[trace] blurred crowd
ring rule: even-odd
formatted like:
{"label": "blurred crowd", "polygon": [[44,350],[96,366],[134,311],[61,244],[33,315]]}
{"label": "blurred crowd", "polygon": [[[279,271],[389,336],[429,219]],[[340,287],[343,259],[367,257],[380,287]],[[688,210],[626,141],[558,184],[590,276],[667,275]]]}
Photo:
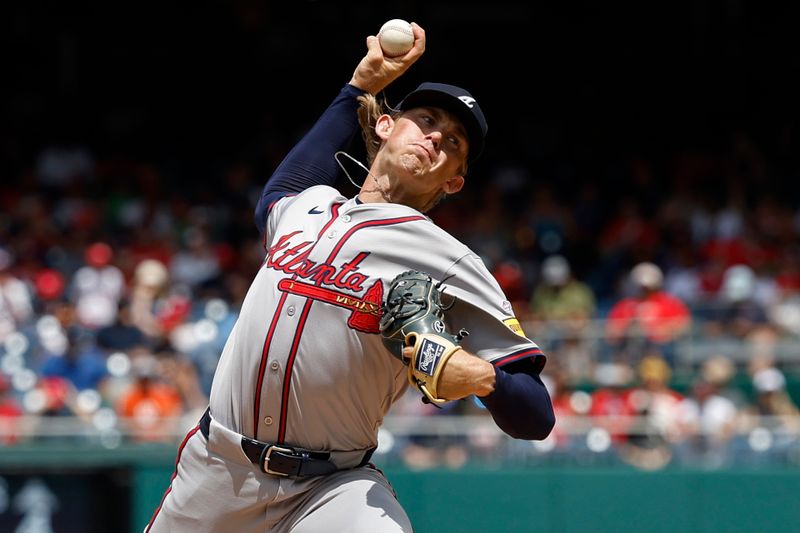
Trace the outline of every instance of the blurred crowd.
{"label": "blurred crowd", "polygon": [[95,429],[106,430],[111,444],[129,436],[137,441],[171,441],[186,428],[194,425],[205,408],[216,363],[246,290],[261,261],[263,250],[252,221],[253,197],[239,187],[245,174],[240,167],[230,167],[219,190],[189,191],[182,195],[160,195],[162,177],[153,165],[125,159],[94,160],[85,148],[57,148],[44,149],[23,176],[3,181],[0,194],[0,438],[7,444],[55,431],[51,417],[76,417]]}
{"label": "blurred crowd", "polygon": [[[765,466],[797,467],[800,463],[800,409],[787,391],[785,374],[765,361],[754,361],[745,371],[746,387],[736,377],[736,365],[725,355],[717,355],[704,362],[688,388],[679,390],[671,382],[673,373],[667,362],[658,355],[648,354],[633,367],[626,364],[603,365],[598,372],[595,387],[574,387],[562,368],[550,369],[543,376],[552,396],[557,423],[552,434],[543,442],[512,441],[482,422],[485,411],[478,401],[450,404],[442,410],[420,404],[418,396],[411,392],[402,400],[397,410],[404,421],[386,431],[389,446],[377,451],[412,468],[423,469],[435,467],[459,468],[471,461],[480,461],[501,466],[511,459],[523,464],[581,464],[598,466],[625,465],[644,470],[656,470],[670,466],[710,469],[738,466]],[[440,420],[436,425],[421,425],[415,417]]]}
{"label": "blurred crowd", "polygon": [[[800,363],[800,201],[752,140],[742,133],[722,153],[677,152],[667,165],[636,155],[615,163],[622,168],[607,191],[601,181],[565,171],[537,173],[523,160],[489,166],[475,184],[437,207],[431,217],[482,256],[508,296],[528,336],[539,343],[549,358],[543,377],[551,391],[560,423],[547,443],[526,444],[528,453],[609,453],[641,468],[658,468],[678,459],[723,465],[734,451],[782,450],[800,464],[800,419],[793,390]],[[253,207],[266,177],[257,170],[270,164],[221,163],[213,181],[193,181],[164,163],[119,156],[96,157],[88,146],[56,145],[43,148],[26,169],[0,181],[0,439],[7,446],[55,433],[57,417],[72,417],[105,435],[110,446],[121,441],[170,442],[195,423],[206,406],[215,366],[248,286],[264,255],[253,221]],[[412,466],[463,464],[474,453],[499,447],[496,436],[483,432],[468,440],[424,434],[402,441],[401,458]],[[485,415],[479,403],[469,400],[436,410],[412,397],[397,406],[396,414],[431,417]]]}

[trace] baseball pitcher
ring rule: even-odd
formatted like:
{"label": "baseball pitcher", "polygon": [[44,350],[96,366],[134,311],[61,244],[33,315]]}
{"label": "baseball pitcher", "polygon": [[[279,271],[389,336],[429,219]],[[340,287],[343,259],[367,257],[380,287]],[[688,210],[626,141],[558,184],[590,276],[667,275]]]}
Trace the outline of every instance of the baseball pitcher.
{"label": "baseball pitcher", "polygon": [[[301,141],[287,155],[266,184],[256,210],[256,224],[263,237],[265,257],[243,303],[240,316],[224,347],[214,378],[208,411],[180,445],[172,481],[145,532],[411,532],[413,527],[385,476],[370,461],[383,418],[409,385],[427,402],[441,403],[477,395],[502,430],[516,439],[545,439],[555,423],[549,396],[539,376],[546,357],[521,329],[505,296],[478,256],[424,215],[444,196],[457,193],[465,184],[467,168],[483,150],[487,126],[479,101],[463,88],[439,83],[423,83],[388,114],[375,96],[420,58],[426,43],[424,29],[413,23],[414,47],[401,57],[385,57],[375,36],[367,37],[367,51],[348,82]],[[347,149],[359,129],[367,144],[368,174],[356,197],[347,198],[332,188],[340,172],[334,155]]]}

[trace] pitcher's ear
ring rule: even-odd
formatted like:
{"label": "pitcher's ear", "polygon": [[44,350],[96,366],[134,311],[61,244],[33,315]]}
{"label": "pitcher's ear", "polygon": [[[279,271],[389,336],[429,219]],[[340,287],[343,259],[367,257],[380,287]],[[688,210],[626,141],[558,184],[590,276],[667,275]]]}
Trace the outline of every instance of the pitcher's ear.
{"label": "pitcher's ear", "polygon": [[395,123],[394,119],[388,114],[382,114],[377,120],[375,126],[375,130],[380,139],[385,140],[388,138],[392,131]]}
{"label": "pitcher's ear", "polygon": [[465,179],[462,175],[458,175],[451,178],[444,183],[442,187],[443,191],[447,194],[452,194],[456,193],[462,189],[465,183]]}

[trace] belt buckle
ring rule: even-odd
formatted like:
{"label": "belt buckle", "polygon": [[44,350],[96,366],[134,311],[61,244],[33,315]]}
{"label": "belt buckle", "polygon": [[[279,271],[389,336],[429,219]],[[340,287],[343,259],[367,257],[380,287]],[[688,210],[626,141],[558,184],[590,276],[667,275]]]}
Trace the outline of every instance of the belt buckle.
{"label": "belt buckle", "polygon": [[287,477],[289,476],[289,474],[272,470],[269,467],[270,460],[272,453],[276,451],[285,453],[289,454],[293,454],[294,450],[290,448],[276,446],[272,444],[267,450],[264,456],[263,463],[263,467],[265,472],[269,474]]}

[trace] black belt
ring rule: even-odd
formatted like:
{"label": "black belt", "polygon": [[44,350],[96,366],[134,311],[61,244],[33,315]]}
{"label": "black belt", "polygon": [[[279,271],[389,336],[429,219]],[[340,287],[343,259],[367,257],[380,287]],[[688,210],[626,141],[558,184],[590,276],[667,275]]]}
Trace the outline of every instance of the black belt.
{"label": "black belt", "polygon": [[[241,441],[242,450],[251,462],[259,466],[262,472],[275,475],[298,477],[306,477],[330,474],[339,469],[330,459],[330,452],[321,452],[306,450],[301,448],[278,445],[266,443],[242,436]],[[208,439],[211,416],[208,408],[199,422],[200,431]],[[367,451],[362,460],[357,466],[362,466],[368,463],[374,451],[374,448]]]}

